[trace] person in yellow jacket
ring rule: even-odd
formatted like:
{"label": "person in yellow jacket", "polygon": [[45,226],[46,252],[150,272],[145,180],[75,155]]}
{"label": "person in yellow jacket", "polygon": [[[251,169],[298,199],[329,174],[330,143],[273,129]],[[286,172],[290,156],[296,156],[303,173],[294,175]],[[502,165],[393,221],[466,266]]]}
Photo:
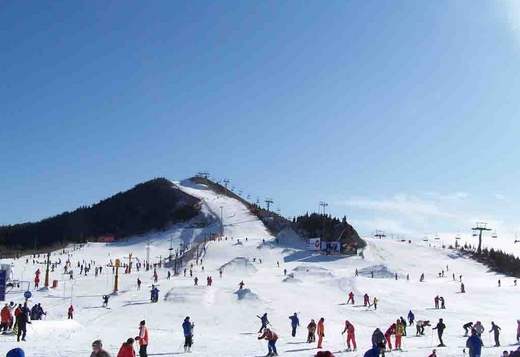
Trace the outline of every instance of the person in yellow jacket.
{"label": "person in yellow jacket", "polygon": [[398,319],[396,322],[395,339],[395,349],[398,350],[402,350],[402,337],[404,334],[404,326],[402,322]]}

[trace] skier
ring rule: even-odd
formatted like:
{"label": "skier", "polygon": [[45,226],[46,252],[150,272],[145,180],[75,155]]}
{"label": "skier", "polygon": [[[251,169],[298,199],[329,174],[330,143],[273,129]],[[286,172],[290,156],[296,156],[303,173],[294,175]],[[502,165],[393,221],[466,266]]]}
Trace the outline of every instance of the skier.
{"label": "skier", "polygon": [[492,326],[490,331],[488,332],[493,332],[494,334],[495,347],[499,347],[500,346],[499,337],[501,328],[492,321],[491,324]]}
{"label": "skier", "polygon": [[26,303],[25,304],[23,308],[22,308],[20,313],[16,316],[16,323],[18,328],[17,337],[17,341],[20,342],[20,336],[23,342],[24,341],[25,341],[27,329],[27,324],[31,324],[31,323],[28,316],[29,312]]}
{"label": "skier", "polygon": [[405,328],[403,324],[402,320],[398,319],[396,322],[395,327],[396,325],[395,332],[395,350],[397,350],[401,351],[402,349],[402,336],[406,335],[405,334]]}
{"label": "skier", "polygon": [[292,334],[291,332],[292,337],[295,337],[296,335],[296,330],[299,325],[299,320],[297,316],[297,315],[296,311],[292,316],[289,316],[289,318],[291,321]]}
{"label": "skier", "polygon": [[442,297],[439,297],[440,304],[440,308],[443,309],[447,308],[445,306],[445,301],[444,297],[440,296]]}
{"label": "skier", "polygon": [[71,304],[68,309],[68,319],[73,319],[73,315],[74,309],[72,304]]}
{"label": "skier", "polygon": [[366,306],[370,305],[370,299],[368,294],[366,292],[364,295],[364,306]]}
{"label": "skier", "polygon": [[415,317],[412,311],[410,310],[407,316],[409,323],[410,326],[414,324],[414,321]]}
{"label": "skier", "polygon": [[103,298],[103,305],[101,306],[105,307],[108,307],[109,296],[107,295],[103,295],[102,300]]}
{"label": "skier", "polygon": [[501,287],[501,281],[499,278],[498,283],[498,287]]}
{"label": "skier", "polygon": [[315,342],[316,323],[315,323],[314,319],[311,319],[311,322],[307,325],[308,335],[307,339],[307,343],[310,343]]}
{"label": "skier", "polygon": [[317,328],[318,340],[318,344],[317,348],[320,349],[322,348],[322,344],[324,336],[324,319],[325,318],[321,317],[318,323]]}
{"label": "skier", "polygon": [[438,323],[437,323],[436,327],[432,328],[437,331],[439,342],[438,348],[439,347],[445,347],[442,338],[443,333],[446,327],[447,326],[443,323],[443,319],[441,318],[440,318]]}
{"label": "skier", "polygon": [[220,279],[221,277],[222,279],[222,274],[223,274],[222,270],[219,270]]}
{"label": "skier", "polygon": [[238,284],[239,286],[239,290],[242,290],[245,284],[243,281],[243,280]]}
{"label": "skier", "polygon": [[377,329],[373,332],[371,339],[373,348],[377,348],[382,351],[382,356],[384,356],[385,352],[385,337],[382,332],[379,328],[375,328]]}
{"label": "skier", "polygon": [[460,286],[460,291],[461,293],[465,293],[465,287],[464,283],[461,283]]}
{"label": "skier", "polygon": [[389,351],[393,350],[392,349],[392,347],[391,336],[396,333],[396,325],[394,322],[386,331],[384,336],[387,342],[387,346]]}
{"label": "skier", "polygon": [[100,340],[96,340],[92,343],[92,347],[93,351],[90,356],[91,357],[110,357],[110,356],[107,352],[102,349],[102,341]]}
{"label": "skier", "polygon": [[8,306],[8,304],[5,304],[0,313],[1,321],[1,329],[3,332],[7,331],[8,328],[10,324],[10,322],[12,318],[10,310]]}
{"label": "skier", "polygon": [[139,279],[141,278],[137,278],[137,290],[140,290],[141,288],[142,281]]}
{"label": "skier", "polygon": [[[353,347],[354,352],[357,348],[355,337],[355,329],[353,325],[347,320],[345,322],[345,327],[342,333],[342,336],[346,331],[347,333],[347,340],[346,338],[347,344],[347,351],[352,351]],[[351,348],[351,344],[352,344],[352,348]]]}
{"label": "skier", "polygon": [[372,305],[374,306],[374,310],[377,310],[378,299],[375,297],[373,299],[373,303]]}
{"label": "skier", "polygon": [[434,350],[433,348],[432,353],[427,357],[437,357],[436,352],[435,348]]}
{"label": "skier", "polygon": [[473,328],[473,322],[467,322],[467,323],[463,325],[463,328],[465,332],[464,335],[464,337],[467,337],[470,330],[471,331]]}
{"label": "skier", "polygon": [[405,319],[401,316],[400,319],[399,319],[403,327],[403,332],[402,336],[406,336],[407,334],[406,327],[407,329],[407,324]]}
{"label": "skier", "polygon": [[142,320],[139,325],[139,334],[136,338],[136,340],[138,340],[140,348],[139,349],[139,356],[142,357],[147,357],[147,348],[149,341],[148,331],[146,326],[145,325],[145,320]]}
{"label": "skier", "polygon": [[195,277],[194,280],[194,286],[198,286],[198,277]]}
{"label": "skier", "polygon": [[482,334],[485,330],[485,329],[479,320],[474,325],[472,329],[475,330],[479,338],[480,337],[481,339]]}
{"label": "skier", "polygon": [[517,334],[516,339],[517,337],[517,343],[520,343],[520,320],[517,320]]}
{"label": "skier", "polygon": [[267,313],[265,313],[261,316],[256,315],[261,321],[261,327],[258,333],[262,333],[262,332],[267,326],[268,323],[269,325],[269,321],[267,317]]}
{"label": "skier", "polygon": [[481,353],[481,349],[483,345],[481,338],[478,336],[475,330],[472,330],[471,336],[467,339],[466,344],[466,346],[469,350],[469,357],[480,357]]}
{"label": "skier", "polygon": [[117,357],[136,357],[136,355],[133,346],[134,340],[133,338],[129,338],[126,342],[123,343],[117,355]]}
{"label": "skier", "polygon": [[185,352],[191,352],[191,347],[193,343],[193,335],[194,323],[190,322],[190,318],[188,315],[184,320],[183,325],[182,323],[183,333],[185,338],[184,349]]}
{"label": "skier", "polygon": [[278,338],[278,336],[272,331],[268,328],[266,328],[261,336],[258,337],[258,341],[264,339],[268,341],[268,354],[265,356],[269,357],[274,356],[278,356],[276,348],[276,342]]}
{"label": "skier", "polygon": [[424,335],[424,328],[427,326],[431,326],[429,320],[418,320],[416,323],[416,336],[420,336]]}
{"label": "skier", "polygon": [[434,302],[435,309],[439,309],[439,301],[440,299],[438,295],[436,297],[435,295]]}
{"label": "skier", "polygon": [[354,306],[354,295],[352,291],[348,294],[348,298],[347,303],[348,304],[351,302]]}
{"label": "skier", "polygon": [[423,272],[420,277],[420,282],[424,282],[424,279],[425,277]]}

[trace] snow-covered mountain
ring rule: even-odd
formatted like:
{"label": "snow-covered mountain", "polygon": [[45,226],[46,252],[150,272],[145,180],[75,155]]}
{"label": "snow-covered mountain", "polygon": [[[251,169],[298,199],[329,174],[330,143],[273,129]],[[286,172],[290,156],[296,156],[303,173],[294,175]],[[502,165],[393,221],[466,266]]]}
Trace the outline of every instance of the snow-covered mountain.
{"label": "snow-covered mountain", "polygon": [[[92,340],[102,339],[106,349],[115,357],[122,342],[137,335],[138,321],[146,320],[150,335],[149,356],[172,356],[183,353],[182,321],[187,315],[195,322],[193,356],[261,356],[267,353],[266,343],[256,339],[260,324],[257,315],[267,312],[272,327],[279,337],[278,354],[286,356],[312,356],[317,352],[315,343],[307,344],[305,327],[311,319],[325,318],[325,334],[324,349],[333,351],[337,355],[361,356],[371,345],[371,334],[376,327],[386,330],[396,319],[412,310],[418,320],[430,320],[434,325],[439,318],[444,318],[446,325],[445,342],[448,347],[438,349],[438,356],[460,356],[465,345],[462,327],[465,322],[480,320],[489,331],[491,320],[501,326],[504,348],[492,348],[487,332],[483,335],[485,346],[483,356],[497,355],[516,341],[516,307],[520,288],[513,286],[513,279],[491,273],[483,266],[452,251],[403,242],[369,239],[362,256],[346,257],[317,255],[306,252],[296,239],[285,231],[278,244],[260,220],[240,201],[214,192],[205,185],[184,181],[175,183],[183,192],[202,200],[201,214],[187,223],[178,224],[167,231],[130,238],[126,241],[113,243],[89,243],[79,250],[53,253],[51,261],[71,259],[75,272],[74,281],[64,274],[61,265],[51,275],[51,280],[58,280],[58,288],[47,290],[34,290],[32,282],[36,269],[44,270],[43,264],[32,264],[32,257],[1,261],[13,264],[15,278],[31,282],[32,297],[28,304],[41,303],[47,313],[43,320],[33,322],[28,328],[27,342],[18,343],[13,335],[0,336],[0,354],[21,345],[29,356],[89,356]],[[111,268],[105,267],[101,275],[95,278],[93,270],[86,276],[80,276],[76,262],[93,261],[102,266],[117,258],[123,261],[131,253],[143,262],[149,248],[151,260],[156,261],[169,254],[169,248],[199,242],[223,229],[226,239],[208,242],[200,264],[193,262],[193,272],[199,279],[199,285],[195,287],[191,277],[181,274],[167,280],[167,268],[158,268],[160,297],[158,303],[149,303],[153,271],[133,270],[131,274],[121,274],[119,294],[110,297],[109,308],[102,308],[102,296],[112,292],[114,276]],[[430,327],[424,336],[416,338],[414,328],[408,328],[408,337],[404,337],[403,352],[391,352],[396,356],[427,356],[438,343]],[[345,338],[341,334],[346,318],[356,326],[357,352],[345,352]],[[22,302],[26,284],[7,292],[7,301]],[[291,337],[289,315],[298,312],[301,324],[296,337]],[[379,299],[378,309],[363,307],[362,296],[366,293]],[[438,294],[446,299],[446,310],[433,309],[433,299]],[[75,308],[75,320],[67,320],[67,309],[71,302]],[[451,277],[461,275],[467,292],[460,294],[460,283]],[[355,304],[345,304],[350,291],[355,293]],[[206,286],[206,276],[213,276],[213,286]],[[143,282],[142,290],[137,290],[136,282],[138,276]],[[245,284],[243,292],[237,292],[241,280]],[[418,282],[421,273],[425,273],[425,282]],[[502,280],[502,287],[497,287],[497,279]],[[446,277],[437,277],[443,269]]]}

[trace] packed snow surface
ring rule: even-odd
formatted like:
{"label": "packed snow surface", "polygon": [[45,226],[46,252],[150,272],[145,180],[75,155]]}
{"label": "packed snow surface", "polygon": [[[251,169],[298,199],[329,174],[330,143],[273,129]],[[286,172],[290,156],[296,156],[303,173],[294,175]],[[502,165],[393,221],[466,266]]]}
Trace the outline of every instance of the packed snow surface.
{"label": "packed snow surface", "polygon": [[[414,312],[417,320],[430,320],[434,325],[439,318],[444,318],[447,328],[445,332],[446,347],[437,349],[438,356],[461,356],[465,343],[462,327],[465,322],[481,320],[488,331],[492,320],[502,327],[501,341],[505,347],[493,348],[487,332],[483,335],[485,346],[482,356],[498,356],[502,350],[517,348],[508,345],[516,342],[516,321],[520,316],[518,306],[520,287],[513,287],[513,279],[491,273],[482,265],[448,250],[403,242],[368,239],[368,245],[362,256],[337,258],[301,251],[292,232],[286,232],[278,245],[259,219],[255,218],[241,202],[215,193],[202,185],[182,181],[178,187],[203,200],[202,216],[197,220],[160,232],[112,244],[90,243],[70,254],[74,266],[84,260],[105,266],[101,275],[94,278],[93,267],[88,276],[79,276],[79,270],[74,268],[74,280],[69,280],[60,266],[51,275],[51,280],[59,280],[58,288],[38,291],[33,289],[32,279],[37,268],[44,271],[43,264],[32,264],[32,259],[3,260],[2,263],[14,263],[14,278],[31,282],[32,297],[28,304],[41,303],[48,315],[28,326],[27,342],[17,343],[13,335],[0,336],[0,354],[4,354],[13,347],[21,346],[29,357],[50,356],[89,356],[91,341],[101,338],[107,351],[115,357],[122,342],[137,335],[139,321],[145,319],[150,333],[149,356],[172,356],[183,353],[183,335],[181,325],[185,316],[190,316],[195,325],[192,356],[252,357],[266,355],[266,342],[256,340],[260,322],[257,316],[267,312],[272,327],[279,337],[277,345],[279,356],[312,356],[317,352],[315,343],[307,344],[305,327],[311,319],[325,318],[324,350],[329,350],[340,356],[361,356],[370,346],[371,333],[378,326],[383,332],[400,316],[405,317],[410,309]],[[143,262],[148,246],[153,262],[168,255],[168,248],[203,240],[210,233],[219,232],[222,214],[224,234],[228,239],[208,243],[202,264],[193,263],[193,274],[199,278],[199,285],[195,286],[191,277],[181,274],[167,280],[167,268],[158,269],[160,297],[158,303],[149,303],[153,270],[121,274],[119,294],[111,296],[108,308],[102,307],[101,297],[112,292],[114,276],[106,264],[118,257],[124,261],[130,252]],[[429,327],[424,337],[415,337],[415,328],[409,328],[403,343],[404,352],[391,352],[392,356],[427,356],[438,342]],[[345,352],[345,338],[341,334],[346,318],[356,326],[357,352]],[[22,302],[26,284],[8,292],[7,301]],[[289,314],[298,313],[301,325],[296,336],[291,338]],[[361,300],[364,293],[379,299],[378,309],[364,307]],[[446,299],[446,310],[433,309],[433,299],[438,294]],[[463,279],[467,293],[459,294],[459,281],[453,281],[452,274]],[[67,309],[71,302],[75,308],[75,320],[67,320]],[[52,254],[52,260],[66,260],[69,254]],[[347,294],[354,291],[355,304],[346,304]],[[141,290],[136,290],[137,277],[144,281]],[[208,274],[214,278],[212,286],[205,285]],[[420,273],[425,273],[425,282],[419,282]],[[239,291],[239,282],[244,280],[244,289]],[[444,268],[446,277],[437,277]],[[497,279],[502,280],[502,287],[497,287]]]}

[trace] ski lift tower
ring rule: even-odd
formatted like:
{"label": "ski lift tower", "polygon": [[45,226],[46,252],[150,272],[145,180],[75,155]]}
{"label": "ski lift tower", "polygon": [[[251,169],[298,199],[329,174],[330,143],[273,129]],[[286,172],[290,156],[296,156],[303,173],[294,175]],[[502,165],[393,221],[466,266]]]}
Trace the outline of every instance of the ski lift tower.
{"label": "ski lift tower", "polygon": [[226,179],[223,180],[224,186],[227,190],[228,187],[229,182],[230,184],[230,180],[226,178]]}
{"label": "ski lift tower", "polygon": [[377,239],[381,239],[385,237],[386,237],[386,236],[383,231],[377,230],[376,229],[376,234],[375,232],[374,237],[379,238]]}
{"label": "ski lift tower", "polygon": [[270,210],[270,205],[274,202],[273,199],[269,198],[268,197],[265,201],[267,208],[268,213]]}
{"label": "ski lift tower", "polygon": [[491,229],[489,228],[487,228],[487,223],[483,222],[476,222],[476,226],[471,229],[475,232],[474,234],[475,237],[477,234],[476,232],[478,232],[479,241],[477,250],[477,254],[480,254],[481,252],[482,240],[482,236],[483,232],[487,231],[491,231]]}
{"label": "ski lift tower", "polygon": [[324,202],[325,201],[320,201],[319,204],[320,207],[323,212],[323,215],[327,214],[326,213],[326,207],[328,207],[328,203]]}

